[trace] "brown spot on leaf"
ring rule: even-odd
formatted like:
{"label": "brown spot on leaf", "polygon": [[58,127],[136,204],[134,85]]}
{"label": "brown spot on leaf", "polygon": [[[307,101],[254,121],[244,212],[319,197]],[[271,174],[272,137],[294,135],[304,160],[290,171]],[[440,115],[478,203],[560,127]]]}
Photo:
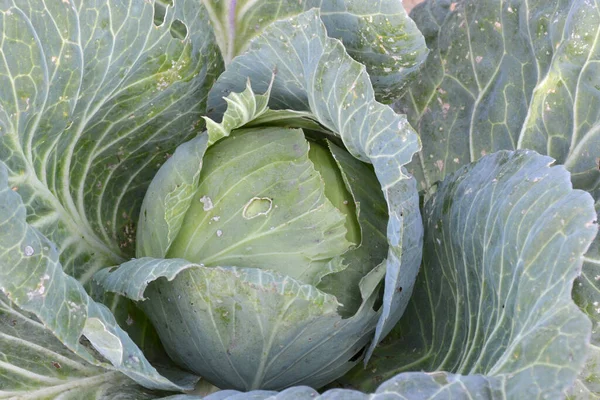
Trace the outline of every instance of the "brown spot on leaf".
{"label": "brown spot on leaf", "polygon": [[443,105],[442,103],[442,107],[443,115],[445,116],[447,115],[450,108],[450,104],[446,103],[444,103]]}
{"label": "brown spot on leaf", "polygon": [[435,164],[441,173],[443,171],[444,167],[444,161],[442,160],[437,160],[435,163]]}

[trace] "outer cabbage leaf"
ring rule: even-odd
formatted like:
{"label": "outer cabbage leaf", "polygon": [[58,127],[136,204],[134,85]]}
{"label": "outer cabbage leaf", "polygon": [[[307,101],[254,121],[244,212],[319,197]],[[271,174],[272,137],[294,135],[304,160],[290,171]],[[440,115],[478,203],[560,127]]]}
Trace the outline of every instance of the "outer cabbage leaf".
{"label": "outer cabbage leaf", "polygon": [[313,399],[318,400],[360,400],[419,399],[434,399],[438,400],[458,398],[477,398],[483,393],[488,398],[492,399],[501,398],[502,393],[497,387],[498,381],[479,375],[465,377],[442,372],[429,374],[415,372],[402,374],[383,383],[371,394],[366,394],[356,390],[342,389],[334,389],[328,390],[321,394],[312,388],[304,386],[298,386],[278,392],[268,391],[252,391],[244,393],[233,390],[225,390],[201,397],[192,395],[176,395],[165,398],[165,400],[305,400]]}
{"label": "outer cabbage leaf", "polygon": [[165,257],[168,250],[178,234],[184,220],[185,215],[196,193],[204,156],[208,143],[208,135],[201,135],[185,143],[181,144],[159,170],[149,186],[142,206],[141,213],[138,223],[138,232],[136,238],[136,253],[159,258]]}
{"label": "outer cabbage leaf", "polygon": [[[113,291],[137,301],[155,324],[160,323],[159,333],[177,336],[177,340],[165,341],[165,348],[180,363],[196,369],[203,368],[203,377],[220,387],[235,387],[247,390],[258,388],[275,389],[310,383],[317,388],[342,375],[360,360],[348,361],[370,341],[379,314],[372,309],[378,293],[373,291],[354,316],[344,319],[337,313],[338,303],[335,297],[287,276],[261,269],[228,267],[206,267],[181,259],[163,259],[141,258],[123,264],[115,270],[105,269],[98,272],[95,277],[107,290]],[[183,292],[187,293],[185,303],[179,300]],[[321,366],[307,371],[306,365]],[[194,353],[185,350],[198,349]]]}
{"label": "outer cabbage leaf", "polygon": [[420,146],[419,141],[404,117],[396,114],[388,107],[376,102],[366,68],[350,58],[339,41],[329,37],[316,9],[296,17],[271,24],[249,44],[248,51],[234,60],[220,77],[209,93],[209,106],[215,120],[225,112],[227,104],[222,98],[232,92],[243,92],[248,78],[255,90],[265,92],[270,89],[269,107],[276,110],[291,110],[312,113],[316,120],[343,141],[349,152],[361,161],[372,163],[388,204],[389,220],[387,230],[388,242],[390,246],[386,263],[385,293],[381,318],[378,324],[372,347],[384,336],[399,319],[409,299],[421,258],[422,229],[415,184],[403,170],[403,165],[407,164]]}
{"label": "outer cabbage leaf", "polygon": [[223,58],[229,63],[238,55],[243,54],[252,39],[260,34],[272,23],[278,20],[293,17],[312,8],[320,8],[323,19],[330,36],[341,40],[350,55],[356,60],[366,66],[379,101],[391,101],[399,97],[405,84],[426,58],[428,51],[421,33],[406,13],[399,0],[343,0],[339,1],[325,0],[288,1],[280,0],[202,0],[202,4],[207,8]]}
{"label": "outer cabbage leaf", "polygon": [[504,152],[489,155],[447,177],[425,205],[425,227],[424,262],[407,312],[392,333],[376,350],[366,370],[355,370],[345,378],[363,390],[371,390],[380,382],[400,373],[395,379],[404,377],[403,371],[448,371],[458,375],[448,378],[456,383],[457,396],[518,399],[523,398],[559,398],[573,383],[585,360],[591,324],[571,299],[572,282],[580,271],[584,254],[597,232],[592,198],[586,192],[572,189],[568,172],[561,166],[549,167],[553,160],[530,151]]}
{"label": "outer cabbage leaf", "polygon": [[61,398],[66,400],[93,399],[102,399],[111,400],[117,398],[122,399],[141,400],[159,397],[159,395],[141,387],[121,373],[92,365],[75,355],[67,348],[42,324],[31,314],[22,311],[7,299],[4,295],[0,294],[0,339],[4,345],[0,357],[0,398],[41,399]]}
{"label": "outer cabbage leaf", "polygon": [[426,37],[427,44],[432,50],[418,79],[411,84],[407,93],[397,104],[420,134],[424,147],[409,168],[425,189],[466,164],[497,150],[531,149],[553,157],[570,171],[575,187],[591,191],[600,188],[600,171],[597,166],[600,146],[600,0],[516,0],[508,1],[486,0],[431,0],[413,10],[411,15]]}
{"label": "outer cabbage leaf", "polygon": [[[159,167],[178,144],[196,135],[205,126],[201,117],[205,112],[207,92],[222,65],[204,10],[191,0],[176,0],[174,7],[168,9],[162,26],[156,27],[153,21],[154,5],[144,0],[118,1],[84,1],[46,2],[42,0],[3,2],[2,9],[3,40],[0,49],[3,55],[0,66],[0,159],[8,166],[11,185],[23,198],[27,208],[28,222],[58,246],[64,270],[84,283],[101,267],[121,262],[133,254],[133,242],[138,211],[147,186]],[[176,19],[187,25],[189,33],[184,40],[173,38],[169,29]]]}
{"label": "outer cabbage leaf", "polygon": [[250,81],[248,81],[245,90],[240,93],[232,92],[224,99],[227,103],[227,108],[222,117],[221,122],[217,122],[208,117],[205,117],[209,139],[209,145],[222,138],[229,136],[233,130],[243,127],[265,127],[274,126],[294,128],[302,128],[326,134],[330,133],[316,121],[314,117],[310,112],[290,110],[273,110],[268,108],[268,103],[270,95],[270,86],[264,94],[260,95],[254,93]]}
{"label": "outer cabbage leaf", "polygon": [[[132,255],[137,216],[144,193],[156,171],[177,145],[197,134],[202,128],[208,90],[223,66],[205,11],[192,0],[177,0],[174,6],[166,10],[162,27],[154,25],[154,8],[152,2],[142,0],[120,1],[62,1],[25,0],[3,2],[0,6],[0,23],[2,30],[0,72],[0,160],[7,165],[10,185],[23,199],[29,224],[47,238],[55,248],[62,269],[85,285],[99,268],[120,263]],[[110,300],[110,308],[139,343],[151,342],[141,314],[132,315],[131,305],[114,298]],[[183,40],[172,36],[171,27],[176,21],[187,26],[189,32]],[[133,325],[126,324],[131,315],[135,321]]]}
{"label": "outer cabbage leaf", "polygon": [[[600,61],[600,2],[596,0],[510,1],[506,2],[462,0],[458,1],[430,1],[414,10],[411,14],[426,37],[431,52],[418,82],[411,86],[408,94],[396,105],[404,111],[422,136],[423,150],[409,168],[420,180],[421,188],[427,188],[465,163],[475,160],[487,153],[502,149],[530,148],[553,157],[570,171],[574,186],[591,192],[597,200],[600,189],[600,86],[598,82]],[[574,297],[595,322],[594,303],[599,299],[594,279],[597,269],[594,255],[590,255],[575,289]],[[592,355],[572,395],[593,391],[600,372],[596,350],[599,338],[594,334],[589,351]]]}
{"label": "outer cabbage leaf", "polygon": [[[584,264],[582,273],[577,279],[573,288],[573,297],[575,301],[586,314],[592,322],[592,336],[591,343],[588,349],[588,356],[585,367],[580,374],[575,386],[569,389],[567,393],[567,398],[572,399],[600,399],[600,280],[600,237],[597,237],[584,258]],[[600,213],[600,201],[596,201],[596,211]]]}
{"label": "outer cabbage leaf", "polygon": [[[113,369],[123,373],[149,389],[179,390],[192,387],[196,379],[188,373],[181,372],[174,376],[181,384],[176,384],[161,376],[147,360],[142,352],[117,324],[113,315],[105,306],[92,300],[77,280],[62,271],[56,246],[26,222],[26,208],[19,195],[8,186],[6,167],[0,163],[0,291],[25,311],[34,314],[46,328],[60,340],[66,347],[88,363],[107,369]],[[91,343],[91,347],[84,346],[81,341],[82,335]],[[10,346],[6,355],[13,357],[15,349]]]}

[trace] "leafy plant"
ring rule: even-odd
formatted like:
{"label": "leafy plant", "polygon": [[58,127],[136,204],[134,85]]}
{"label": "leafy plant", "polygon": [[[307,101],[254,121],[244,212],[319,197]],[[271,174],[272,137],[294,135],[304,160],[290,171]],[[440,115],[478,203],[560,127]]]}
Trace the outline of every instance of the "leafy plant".
{"label": "leafy plant", "polygon": [[133,0],[104,2],[26,0],[0,3],[0,303],[0,398],[246,399],[361,398],[600,398],[596,325],[599,313],[597,214],[600,209],[600,85],[600,3],[596,0],[509,1],[487,0],[428,0],[407,16],[399,0],[292,1]]}

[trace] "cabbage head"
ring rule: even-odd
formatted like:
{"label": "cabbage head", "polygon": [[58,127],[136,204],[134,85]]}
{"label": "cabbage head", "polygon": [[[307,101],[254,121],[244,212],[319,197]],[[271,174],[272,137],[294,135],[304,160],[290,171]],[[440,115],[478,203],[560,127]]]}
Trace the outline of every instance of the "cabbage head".
{"label": "cabbage head", "polygon": [[[244,75],[236,70],[258,61],[238,56],[213,86],[208,101],[211,112],[206,119],[206,131],[178,147],[155,175],[145,195],[137,225],[135,260],[124,263],[115,272],[101,271],[95,278],[107,289],[135,299],[154,326],[168,355],[182,368],[203,377],[221,389],[281,389],[296,385],[321,387],[346,373],[369,353],[374,345],[400,316],[410,294],[420,259],[422,232],[415,181],[402,168],[421,144],[404,118],[376,100],[366,68],[352,59],[338,41],[327,37],[319,12],[313,10],[287,21],[276,22],[254,43],[264,51],[320,55],[308,64],[298,63],[295,71],[274,71],[267,67],[241,81],[239,87],[230,80]],[[290,23],[315,31],[314,41],[306,41],[301,29],[294,30],[285,49],[278,50],[258,43],[262,40],[285,46],[276,32]],[[332,59],[341,60],[345,74],[326,70]],[[287,87],[287,80],[304,75],[295,88]],[[249,51],[248,57],[274,57]],[[412,233],[409,240],[403,241],[405,228]],[[401,257],[408,259],[400,275]],[[296,102],[301,98],[309,99],[304,105]]]}
{"label": "cabbage head", "polygon": [[[372,169],[329,141],[307,141],[301,129],[272,127],[235,130],[230,137],[220,140],[206,150],[200,167],[177,152],[163,168],[172,170],[176,163],[190,163],[199,169],[199,180],[190,194],[187,209],[182,210],[181,225],[166,250],[165,259],[179,259],[182,271],[171,281],[162,279],[150,284],[144,295],[147,299],[140,304],[156,328],[169,355],[179,364],[223,388],[250,389],[280,389],[298,383],[319,387],[345,373],[372,337],[377,321],[376,309],[381,303],[379,294],[385,270],[382,265],[388,250],[386,236],[387,206],[380,188],[359,186],[363,182],[377,181]],[[167,240],[148,214],[141,213],[137,257],[153,256],[158,241]],[[143,210],[159,207],[153,183],[145,198]]]}

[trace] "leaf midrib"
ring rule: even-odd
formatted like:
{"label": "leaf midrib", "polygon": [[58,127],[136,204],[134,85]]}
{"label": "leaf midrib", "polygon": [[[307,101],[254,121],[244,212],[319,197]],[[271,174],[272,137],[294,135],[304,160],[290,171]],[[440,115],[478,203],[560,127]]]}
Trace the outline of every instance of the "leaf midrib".
{"label": "leaf midrib", "polygon": [[[72,236],[80,238],[92,249],[94,253],[100,252],[113,262],[120,264],[126,260],[120,254],[114,251],[107,244],[100,240],[93,230],[82,220],[77,221],[77,218],[66,211],[62,204],[56,197],[38,178],[30,169],[27,174],[28,179],[25,179],[35,191],[35,193],[51,204],[53,208]],[[28,169],[32,166],[27,165]],[[67,189],[66,193],[70,193]]]}

